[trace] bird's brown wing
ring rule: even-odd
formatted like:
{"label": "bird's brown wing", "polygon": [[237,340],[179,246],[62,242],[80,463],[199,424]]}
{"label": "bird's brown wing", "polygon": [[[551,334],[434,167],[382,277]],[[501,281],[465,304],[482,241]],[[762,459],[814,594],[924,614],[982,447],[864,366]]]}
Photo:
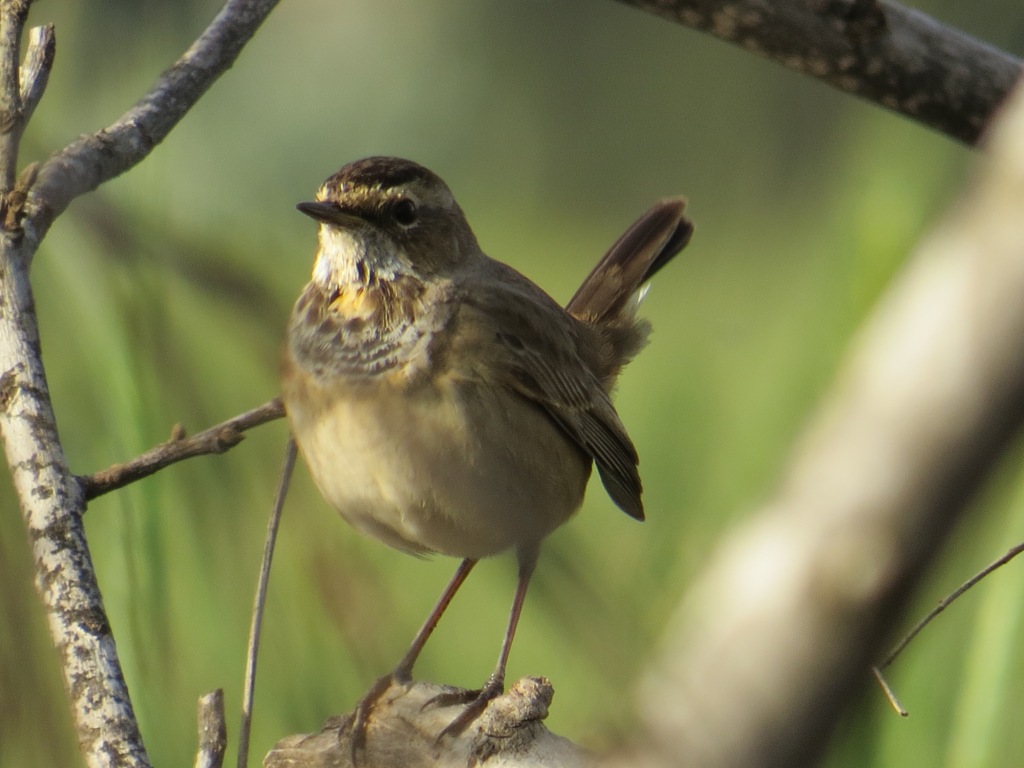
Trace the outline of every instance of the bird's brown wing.
{"label": "bird's brown wing", "polygon": [[542,407],[558,426],[594,460],[606,490],[616,505],[635,519],[644,519],[637,452],[594,370],[594,363],[600,356],[600,341],[591,329],[571,316],[543,291],[511,268],[491,261],[487,278],[467,283],[457,314],[455,332],[462,337],[458,348],[467,356],[459,364],[475,366],[476,377],[491,385],[502,385]]}

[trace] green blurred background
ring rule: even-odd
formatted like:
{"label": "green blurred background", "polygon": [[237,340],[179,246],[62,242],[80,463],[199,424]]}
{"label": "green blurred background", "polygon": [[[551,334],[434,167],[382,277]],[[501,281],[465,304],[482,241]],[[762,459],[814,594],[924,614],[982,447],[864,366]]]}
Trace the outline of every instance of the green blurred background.
{"label": "green blurred background", "polygon": [[[829,381],[851,336],[917,239],[962,186],[973,154],[939,135],[712,39],[608,1],[310,0],[282,4],[232,69],[142,166],[73,204],[44,241],[33,275],[55,409],[72,469],[86,474],[139,453],[168,436],[175,421],[194,432],[275,396],[278,347],[291,303],[306,279],[314,249],[314,227],[292,207],[344,162],[378,152],[412,157],[443,175],[458,196],[486,251],[522,270],[563,302],[618,233],[658,196],[686,193],[699,229],[689,249],[659,277],[644,307],[656,330],[651,346],[629,369],[619,388],[618,407],[641,452],[649,521],[640,526],[619,513],[595,484],[579,517],[549,539],[511,658],[509,675],[547,674],[558,691],[549,723],[555,731],[595,747],[629,727],[632,687],[673,605],[721,534],[770,493],[791,441]],[[286,432],[277,422],[259,429],[228,455],[196,459],[92,504],[86,517],[90,543],[146,743],[157,766],[192,764],[195,699],[215,687],[226,688],[233,762],[248,611]],[[348,710],[372,680],[396,662],[456,565],[451,559],[412,559],[356,535],[324,504],[300,469],[285,515],[269,604],[252,748],[258,760],[280,736],[317,729],[329,715]],[[844,722],[827,760],[829,766],[1007,766],[1023,758],[1022,565],[1013,564],[968,595],[915,642],[892,670],[891,681],[913,716],[900,721],[873,690]],[[58,53],[49,89],[23,143],[26,164],[116,119],[192,41],[220,6],[211,0],[38,2],[30,22],[57,24]],[[0,475],[0,767],[80,765],[57,664],[33,586],[26,539],[6,473]],[[481,565],[454,604],[416,669],[421,678],[472,687],[483,682],[495,659],[515,581],[508,556]],[[910,625],[940,597],[1024,535],[1024,495],[1018,447],[955,536],[902,624]],[[934,0],[917,6],[1019,55],[1024,51],[1024,5]]]}

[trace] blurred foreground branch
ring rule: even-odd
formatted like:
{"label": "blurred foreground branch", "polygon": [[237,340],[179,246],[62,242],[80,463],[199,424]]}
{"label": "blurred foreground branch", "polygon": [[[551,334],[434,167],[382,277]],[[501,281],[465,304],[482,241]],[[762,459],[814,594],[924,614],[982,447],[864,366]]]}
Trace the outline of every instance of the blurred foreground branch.
{"label": "blurred foreground branch", "polygon": [[721,544],[703,576],[684,599],[642,688],[640,746],[617,764],[633,766],[802,766],[814,763],[842,711],[871,680],[870,669],[921,574],[1020,426],[1024,413],[1024,111],[1024,90],[1018,91],[996,125],[978,174],[964,197],[924,241],[858,337],[825,403],[807,428],[774,498],[748,523]]}
{"label": "blurred foreground branch", "polygon": [[189,110],[212,83],[229,66],[275,4],[275,0],[231,0],[192,47],[124,117],[109,128],[76,141],[38,167],[32,166],[17,175],[19,141],[32,111],[41,98],[55,53],[52,28],[33,30],[23,65],[20,60],[20,45],[31,0],[0,0],[0,329],[0,433],[32,549],[38,589],[60,659],[80,748],[88,767],[150,765],[120,667],[114,637],[104,609],[82,523],[86,500],[82,487],[67,465],[57,428],[41,356],[40,338],[29,274],[30,265],[46,231],[71,200],[139,163]]}
{"label": "blurred foreground branch", "polygon": [[920,12],[883,0],[618,0],[664,18],[713,35],[885,107],[968,144],[975,144],[998,106],[1003,102],[1022,72],[1022,61]]}

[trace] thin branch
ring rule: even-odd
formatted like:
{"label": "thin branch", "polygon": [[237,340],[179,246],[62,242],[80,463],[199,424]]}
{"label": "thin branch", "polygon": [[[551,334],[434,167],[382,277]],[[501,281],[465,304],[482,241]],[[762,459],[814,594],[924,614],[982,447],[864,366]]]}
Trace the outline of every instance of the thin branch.
{"label": "thin branch", "polygon": [[47,84],[55,53],[55,39],[52,25],[31,29],[24,64],[19,66],[20,41],[31,0],[7,0],[0,4],[0,225],[5,231],[19,234],[28,188],[23,184],[25,176],[15,185],[20,142],[26,126],[41,98]]}
{"label": "thin branch", "polygon": [[284,459],[274,505],[268,523],[264,549],[254,602],[248,644],[243,689],[242,715],[237,756],[237,768],[247,768],[256,681],[257,664],[263,619],[272,561],[281,517],[296,459],[297,447],[294,439],[290,437],[286,445]]}
{"label": "thin branch", "polygon": [[40,101],[45,90],[52,67],[56,50],[56,41],[54,28],[52,24],[30,29],[28,47],[20,73],[20,83],[21,115],[23,124],[27,125]]}
{"label": "thin branch", "polygon": [[3,0],[0,4],[0,194],[5,195],[13,187],[16,174],[18,147],[25,123],[23,116],[19,79],[21,39],[31,0]]}
{"label": "thin branch", "polygon": [[55,219],[74,199],[135,166],[161,142],[208,89],[232,64],[260,25],[277,4],[278,0],[229,0],[204,32],[173,66],[163,73],[151,90],[115,123],[91,135],[84,136],[50,158],[40,168],[38,180],[31,193],[28,205],[36,238],[40,239]]}
{"label": "thin branch", "polygon": [[1011,548],[1002,556],[987,566],[969,579],[949,595],[945,597],[904,636],[885,659],[876,666],[881,671],[890,666],[913,639],[933,620],[962,595],[991,573],[1009,562],[1024,551],[1024,542]]}
{"label": "thin branch", "polygon": [[170,465],[195,456],[224,453],[242,441],[245,431],[284,416],[284,408],[278,397],[260,406],[187,438],[177,430],[168,441],[157,446],[127,462],[115,465],[91,475],[78,477],[84,496],[87,501],[149,476]]}
{"label": "thin branch", "polygon": [[902,717],[908,717],[909,713],[901,704],[879,668],[874,665],[871,670],[886,697],[894,711]]}
{"label": "thin branch", "polygon": [[201,697],[198,703],[198,748],[194,768],[222,768],[227,741],[227,732],[223,689],[218,689]]}
{"label": "thin branch", "polygon": [[1022,71],[1022,61],[915,10],[883,0],[622,0],[618,0],[661,17],[710,34],[885,107],[971,145],[976,143],[994,112],[1009,93]]}
{"label": "thin branch", "polygon": [[55,37],[52,24],[30,30],[28,47],[23,65],[20,70],[17,90],[4,94],[5,105],[3,122],[3,136],[0,140],[0,151],[2,155],[0,177],[3,181],[3,187],[0,193],[0,228],[17,238],[21,236],[26,203],[29,191],[36,178],[37,164],[30,164],[18,177],[12,188],[10,183],[17,165],[18,148],[25,128],[41,98],[47,84],[55,53]]}

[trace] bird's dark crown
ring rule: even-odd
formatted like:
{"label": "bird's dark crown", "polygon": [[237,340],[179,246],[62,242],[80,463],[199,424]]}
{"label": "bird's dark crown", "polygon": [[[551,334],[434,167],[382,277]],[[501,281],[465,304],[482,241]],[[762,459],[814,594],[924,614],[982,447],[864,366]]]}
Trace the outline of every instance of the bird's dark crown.
{"label": "bird's dark crown", "polygon": [[400,187],[418,187],[448,189],[441,178],[428,169],[412,161],[400,158],[381,156],[375,156],[348,163],[324,182],[320,190],[320,199],[340,199],[359,189],[374,190],[384,192]]}

